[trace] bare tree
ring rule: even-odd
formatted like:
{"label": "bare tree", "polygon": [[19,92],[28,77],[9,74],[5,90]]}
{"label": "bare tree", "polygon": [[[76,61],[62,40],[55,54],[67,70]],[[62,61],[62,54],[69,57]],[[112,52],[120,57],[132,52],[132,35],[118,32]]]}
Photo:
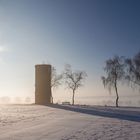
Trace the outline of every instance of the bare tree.
{"label": "bare tree", "polygon": [[114,88],[116,93],[116,107],[118,107],[119,96],[118,91],[118,81],[122,80],[124,77],[125,72],[124,71],[124,61],[123,57],[115,56],[111,59],[108,59],[106,62],[104,70],[106,72],[107,76],[108,77],[104,77],[103,75],[102,80],[105,88],[106,86],[109,90],[110,92],[112,88]]}
{"label": "bare tree", "polygon": [[82,71],[72,71],[71,66],[72,65],[67,65],[66,64],[64,73],[65,81],[65,82],[68,88],[72,90],[73,95],[72,96],[72,105],[74,105],[74,99],[76,90],[83,85],[82,82],[83,84],[83,79],[84,81],[87,75],[86,72]]}
{"label": "bare tree", "polygon": [[20,97],[15,97],[15,101],[13,101],[17,104],[21,104],[22,102],[22,98]]}
{"label": "bare tree", "polygon": [[[55,67],[52,67],[51,74],[51,88],[52,90],[56,88],[60,85],[61,85],[61,81],[63,77],[63,75],[61,74],[57,74]],[[52,99],[51,98],[52,102],[53,104],[53,96],[51,97]]]}
{"label": "bare tree", "polygon": [[25,99],[25,103],[27,103],[27,104],[31,103],[31,98],[30,97],[26,97]]}
{"label": "bare tree", "polygon": [[7,96],[2,96],[4,97],[0,97],[0,103],[5,104],[9,104],[11,100],[11,98]]}
{"label": "bare tree", "polygon": [[126,79],[134,86],[138,86],[140,89],[140,52],[138,53],[131,59],[132,58],[128,58],[125,60],[126,66]]}

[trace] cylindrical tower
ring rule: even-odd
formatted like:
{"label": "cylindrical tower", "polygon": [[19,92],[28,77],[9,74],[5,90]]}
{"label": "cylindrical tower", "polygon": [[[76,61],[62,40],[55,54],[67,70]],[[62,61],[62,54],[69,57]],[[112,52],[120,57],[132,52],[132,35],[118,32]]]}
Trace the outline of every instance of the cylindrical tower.
{"label": "cylindrical tower", "polygon": [[36,65],[35,68],[35,104],[46,105],[51,103],[51,65],[43,64],[39,65]]}

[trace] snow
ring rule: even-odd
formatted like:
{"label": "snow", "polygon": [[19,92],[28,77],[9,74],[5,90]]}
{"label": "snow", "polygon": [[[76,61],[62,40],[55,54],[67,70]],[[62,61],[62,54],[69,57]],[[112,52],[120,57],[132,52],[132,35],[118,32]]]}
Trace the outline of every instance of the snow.
{"label": "snow", "polygon": [[34,105],[0,105],[0,140],[133,140],[139,140],[140,136],[140,108],[133,108],[125,107],[117,108],[113,107],[91,106],[81,106],[59,105],[46,106]]}

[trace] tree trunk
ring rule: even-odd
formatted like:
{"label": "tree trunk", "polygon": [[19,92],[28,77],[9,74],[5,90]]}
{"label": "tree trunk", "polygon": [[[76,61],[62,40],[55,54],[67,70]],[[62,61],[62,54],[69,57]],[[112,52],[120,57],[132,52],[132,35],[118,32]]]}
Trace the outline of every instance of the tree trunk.
{"label": "tree trunk", "polygon": [[119,97],[117,87],[117,83],[115,81],[115,85],[116,97],[116,107],[118,107],[118,103]]}
{"label": "tree trunk", "polygon": [[51,96],[51,102],[53,105],[53,96]]}
{"label": "tree trunk", "polygon": [[51,87],[51,102],[53,105],[53,100],[52,91],[53,89]]}
{"label": "tree trunk", "polygon": [[72,102],[72,105],[74,105],[74,102],[75,90],[73,90]]}

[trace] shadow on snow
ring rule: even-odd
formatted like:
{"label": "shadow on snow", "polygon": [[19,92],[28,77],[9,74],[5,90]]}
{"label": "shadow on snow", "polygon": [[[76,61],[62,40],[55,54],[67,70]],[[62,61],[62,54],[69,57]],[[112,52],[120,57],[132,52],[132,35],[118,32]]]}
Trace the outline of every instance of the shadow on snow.
{"label": "shadow on snow", "polygon": [[94,107],[86,108],[77,106],[65,105],[60,105],[52,104],[54,105],[49,105],[49,107],[51,107],[59,109],[63,109],[69,111],[77,112],[79,113],[83,113],[85,114],[98,116],[105,117],[114,118],[122,120],[126,120],[131,121],[140,122],[140,111],[125,110],[125,108],[123,111],[122,107],[120,111],[119,108],[115,109],[117,108],[110,108],[106,107],[102,108]]}

